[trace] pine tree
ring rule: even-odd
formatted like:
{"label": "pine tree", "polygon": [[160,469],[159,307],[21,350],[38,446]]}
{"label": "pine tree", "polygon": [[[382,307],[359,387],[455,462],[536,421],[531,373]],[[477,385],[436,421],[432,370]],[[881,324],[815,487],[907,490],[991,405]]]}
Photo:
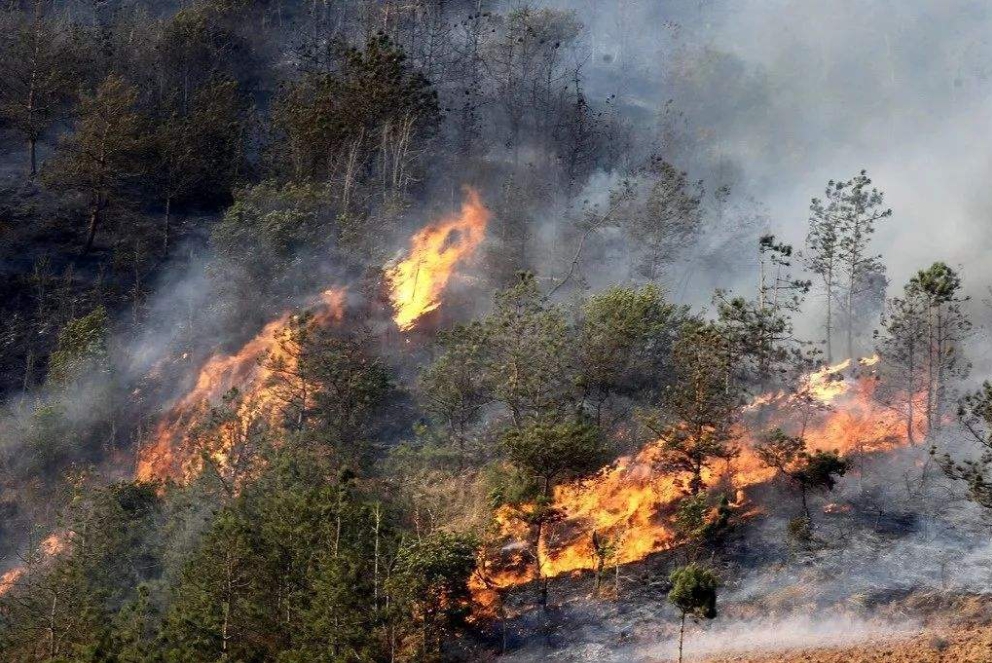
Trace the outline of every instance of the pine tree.
{"label": "pine tree", "polygon": [[94,95],[84,95],[80,103],[79,116],[75,130],[61,141],[56,155],[45,174],[47,179],[53,186],[81,194],[85,198],[88,212],[87,234],[84,252],[91,250],[98,230],[108,209],[125,197],[128,186],[134,184],[146,165],[143,159],[143,151],[147,142],[142,119],[137,110],[137,90],[119,76],[111,75],[104,80]]}
{"label": "pine tree", "polygon": [[661,465],[664,470],[688,476],[687,492],[695,497],[705,488],[703,473],[715,461],[734,457],[737,452],[736,441],[739,435],[734,426],[741,403],[739,388],[729,377],[732,373],[726,335],[720,327],[714,324],[690,323],[684,330],[673,351],[676,378],[667,391],[660,411],[644,417],[644,424],[660,437],[662,445]]}
{"label": "pine tree", "polygon": [[74,94],[79,72],[78,56],[71,29],[56,19],[49,0],[34,0],[26,10],[6,10],[0,17],[0,31],[5,36],[0,46],[0,118],[21,135],[27,144],[29,176],[34,177],[37,171],[37,143],[53,125],[67,110]]}
{"label": "pine tree", "polygon": [[972,325],[962,307],[968,298],[960,296],[961,282],[959,275],[945,263],[937,262],[928,268],[920,271],[912,277],[906,288],[907,297],[917,298],[926,317],[926,364],[927,368],[926,387],[926,414],[928,435],[932,435],[943,423],[945,405],[950,399],[952,388],[949,380],[965,378],[970,370],[970,365],[962,355],[962,343],[971,333]]}
{"label": "pine tree", "polygon": [[921,402],[921,394],[929,393],[927,382],[930,349],[926,305],[914,290],[907,290],[903,297],[894,297],[888,300],[881,322],[881,330],[876,335],[878,342],[877,350],[881,359],[884,376],[876,395],[886,403],[904,414],[907,442],[915,445],[917,436],[916,423],[919,411],[925,412],[925,402]]}
{"label": "pine tree", "polygon": [[873,282],[868,276],[884,271],[879,255],[871,255],[869,245],[878,221],[891,217],[893,211],[884,207],[884,194],[876,188],[870,188],[872,183],[865,170],[848,181],[830,181],[827,185],[824,199],[813,198],[810,208],[810,222],[805,259],[807,268],[819,277],[823,284],[826,298],[826,327],[827,363],[833,363],[834,304],[837,299],[846,311],[846,340],[848,357],[854,358],[854,309],[857,296]]}
{"label": "pine tree", "polygon": [[668,599],[680,613],[679,652],[678,659],[680,663],[683,659],[683,648],[686,617],[713,619],[717,616],[716,602],[719,583],[717,576],[712,570],[696,564],[690,564],[672,571],[669,579],[673,586],[668,594]]}

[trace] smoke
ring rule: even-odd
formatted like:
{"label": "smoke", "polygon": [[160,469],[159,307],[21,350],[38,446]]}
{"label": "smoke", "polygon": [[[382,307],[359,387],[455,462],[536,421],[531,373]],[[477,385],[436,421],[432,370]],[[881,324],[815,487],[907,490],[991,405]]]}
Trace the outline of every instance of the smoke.
{"label": "smoke", "polygon": [[[721,654],[780,652],[792,649],[840,648],[865,643],[874,643],[914,635],[919,632],[919,626],[911,622],[897,624],[887,623],[874,623],[850,616],[840,615],[818,615],[814,616],[794,616],[779,620],[737,621],[709,626],[689,627],[687,634],[687,652],[693,656]],[[629,660],[656,661],[677,659],[678,641],[674,640],[639,650]]]}
{"label": "smoke", "polygon": [[[556,3],[577,12],[587,29],[589,56],[586,67],[591,97],[600,101],[615,93],[637,125],[638,143],[650,142],[681,167],[704,179],[710,192],[729,184],[737,201],[753,197],[766,207],[771,231],[798,247],[804,243],[810,197],[821,195],[828,179],[846,179],[865,168],[885,193],[894,218],[881,223],[873,245],[886,262],[893,287],[900,287],[914,271],[939,259],[962,269],[969,292],[981,295],[990,274],[986,259],[991,239],[985,229],[990,210],[988,187],[992,149],[985,139],[992,127],[992,96],[988,95],[992,66],[992,7],[972,0],[923,0],[916,2],[853,0],[825,3],[808,0],[684,0],[680,2],[632,2]],[[725,264],[696,265],[687,299],[705,301],[712,283],[754,289],[754,274],[728,274]]]}
{"label": "smoke", "polygon": [[[800,248],[804,241],[810,197],[821,195],[827,180],[850,178],[864,167],[883,191],[895,216],[881,223],[873,244],[897,289],[918,269],[939,259],[962,269],[966,289],[979,301],[992,274],[986,258],[992,239],[986,229],[992,206],[988,183],[992,177],[992,36],[992,6],[976,0],[617,0],[543,0],[534,4],[574,11],[585,29],[576,50],[583,67],[585,92],[598,109],[608,102],[619,108],[634,145],[631,162],[656,151],[706,185],[706,225],[697,242],[670,269],[665,281],[676,300],[705,306],[715,286],[752,294],[756,283],[756,236],[768,230]],[[816,514],[826,546],[803,567],[785,569],[793,553],[783,535],[792,505],[785,491],[769,494],[762,504],[782,506],[751,524],[738,555],[744,569],[721,598],[731,607],[730,618],[693,634],[693,652],[768,649],[878,637],[884,633],[912,631],[913,623],[894,619],[881,624],[842,614],[828,619],[791,616],[775,621],[733,618],[733,611],[778,600],[783,611],[922,589],[968,591],[985,585],[990,574],[987,528],[979,512],[945,484],[925,478],[926,453],[916,450],[866,466],[842,482],[833,498],[877,519]],[[182,392],[202,355],[256,333],[258,325],[240,323],[238,314],[268,315],[271,311],[251,311],[252,301],[207,329],[201,312],[223,300],[208,272],[209,256],[195,252],[185,266],[165,270],[147,307],[145,331],[135,339],[126,333],[112,344],[130,386],[156,371],[187,344],[192,357],[169,388]],[[592,288],[628,279],[635,248],[608,234],[583,263],[585,285]],[[625,175],[623,165],[593,173],[575,198],[601,210]],[[495,167],[478,182],[465,182],[444,171],[432,176],[427,197],[445,188],[454,208],[457,184],[471,183],[496,199],[504,172]],[[667,657],[674,648],[667,632],[650,646],[609,648],[621,660]],[[298,259],[326,286],[349,278],[325,256],[301,255]],[[95,386],[71,398],[73,421],[83,426],[94,416]],[[818,302],[812,300],[799,330],[808,336],[818,333]],[[406,213],[411,227],[436,216],[429,201]],[[567,244],[550,276],[553,284],[565,274],[575,248]],[[672,621],[670,609],[645,610],[640,622]],[[575,201],[559,202],[544,215],[561,216]],[[561,238],[545,227],[538,236],[549,247]],[[726,186],[732,192],[722,204],[714,195]],[[287,309],[312,292],[286,298]],[[494,148],[491,161],[507,158]],[[799,600],[789,591],[802,586]],[[405,249],[404,238],[389,238]]]}

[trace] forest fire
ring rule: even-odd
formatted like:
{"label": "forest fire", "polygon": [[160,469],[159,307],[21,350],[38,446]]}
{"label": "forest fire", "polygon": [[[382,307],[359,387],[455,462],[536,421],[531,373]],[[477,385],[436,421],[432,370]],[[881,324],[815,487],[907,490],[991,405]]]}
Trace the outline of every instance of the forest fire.
{"label": "forest fire", "polygon": [[[173,406],[157,427],[151,442],[140,451],[136,477],[142,481],[159,480],[169,478],[180,480],[188,478],[197,458],[182,447],[184,439],[198,422],[202,405],[215,403],[231,389],[236,387],[253,406],[264,412],[273,410],[274,396],[269,387],[271,372],[263,360],[281,358],[285,361],[291,361],[280,345],[281,334],[289,322],[292,314],[287,313],[264,327],[262,331],[233,355],[219,354],[210,358],[199,371],[195,385],[191,391]],[[345,306],[345,291],[341,289],[329,289],[321,294],[313,312],[317,324],[323,326],[338,322],[343,318]]]}
{"label": "forest fire", "polygon": [[406,258],[386,270],[386,277],[390,290],[390,296],[395,312],[394,320],[401,330],[408,331],[420,317],[438,308],[441,302],[440,297],[458,265],[471,258],[484,238],[490,213],[481,200],[480,194],[474,188],[466,187],[464,200],[459,212],[446,216],[416,233],[410,240],[410,249]]}
{"label": "forest fire", "polygon": [[[682,478],[658,469],[663,451],[661,440],[647,445],[633,456],[623,457],[587,480],[557,487],[553,505],[561,516],[547,528],[539,550],[542,577],[547,577],[596,568],[599,562],[592,535],[609,549],[609,566],[638,561],[672,546],[677,538],[671,522],[680,499],[686,494]],[[704,481],[743,505],[747,488],[770,481],[776,473],[760,461],[753,447],[760,434],[777,427],[793,434],[802,434],[811,450],[832,450],[844,455],[887,451],[906,444],[905,424],[900,415],[874,401],[873,394],[876,379],[869,371],[878,361],[877,356],[860,360],[854,370],[850,360],[808,374],[797,393],[759,396],[745,411],[746,417],[740,434],[738,455],[714,471],[704,471]],[[534,565],[519,554],[507,555],[508,569],[488,568],[485,579],[475,582],[476,598],[482,606],[492,604],[492,591],[535,580]],[[509,542],[503,551],[521,551],[532,534],[506,507],[497,517],[504,539]],[[834,504],[831,511],[840,512],[844,507]]]}
{"label": "forest fire", "polygon": [[[184,442],[195,426],[203,420],[204,407],[218,403],[223,395],[235,387],[243,397],[243,409],[252,408],[252,412],[238,412],[241,418],[246,419],[253,413],[269,418],[274,414],[277,398],[270,387],[272,371],[268,365],[274,360],[292,362],[279,343],[293,313],[288,312],[268,324],[236,353],[215,355],[206,362],[199,372],[193,388],[169,410],[158,425],[149,444],[140,451],[136,477],[143,481],[166,479],[187,480],[198,471],[199,456],[183,446]],[[404,331],[411,329],[419,318],[441,305],[441,297],[457,266],[473,256],[484,236],[490,213],[483,204],[477,190],[467,187],[461,210],[424,228],[411,237],[409,257],[386,270],[397,324]],[[345,293],[340,289],[330,289],[322,293],[312,312],[319,327],[340,322],[344,316]]]}
{"label": "forest fire", "polygon": [[[43,539],[37,546],[36,560],[43,563],[68,550],[68,538],[64,532],[56,532]],[[11,568],[0,575],[0,597],[15,587],[28,571],[27,563]]]}

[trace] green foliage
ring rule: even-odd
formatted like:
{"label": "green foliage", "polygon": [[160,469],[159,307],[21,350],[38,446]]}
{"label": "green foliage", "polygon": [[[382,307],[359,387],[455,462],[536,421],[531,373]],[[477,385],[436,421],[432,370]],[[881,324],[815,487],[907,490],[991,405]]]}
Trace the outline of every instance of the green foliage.
{"label": "green foliage", "polygon": [[332,660],[345,651],[361,651],[370,646],[376,609],[364,599],[374,591],[370,555],[374,534],[369,513],[347,478],[334,479],[325,460],[302,448],[290,446],[276,452],[262,476],[218,514],[194,556],[186,563],[167,615],[163,633],[171,657],[177,660],[203,660],[227,655],[250,660],[282,652],[308,660]]}
{"label": "green foliage", "polygon": [[808,515],[804,514],[790,519],[787,526],[787,534],[790,541],[801,548],[808,548],[816,542],[813,523],[811,519]]}
{"label": "green foliage", "polygon": [[367,341],[357,336],[348,336],[328,330],[320,330],[310,342],[305,354],[302,368],[314,376],[317,388],[313,395],[314,415],[319,425],[336,439],[339,447],[360,447],[367,442],[372,418],[380,409],[393,387],[389,371],[382,361],[369,350]]}
{"label": "green foliage", "polygon": [[943,262],[936,262],[928,268],[920,271],[910,279],[908,289],[913,292],[920,293],[932,306],[937,306],[955,301],[961,286],[961,280],[957,273]]}
{"label": "green foliage", "polygon": [[563,308],[549,304],[539,290],[532,274],[520,274],[517,283],[496,295],[494,312],[482,319],[439,334],[440,356],[419,375],[418,391],[424,406],[452,444],[464,453],[471,444],[485,439],[483,414],[496,411],[507,415],[510,425],[519,429],[533,422],[556,422],[583,417],[600,426],[610,425],[630,401],[645,402],[657,394],[659,383],[671,378],[671,358],[673,342],[687,314],[685,309],[668,303],[656,287],[610,289],[584,302],[573,319]]}
{"label": "green foliage", "polygon": [[284,290],[291,283],[309,282],[297,255],[304,247],[320,245],[333,240],[333,228],[327,215],[321,187],[315,185],[281,184],[264,182],[236,191],[234,202],[214,229],[210,240],[217,253],[215,268],[218,279],[237,294],[269,297]]}
{"label": "green foliage", "polygon": [[719,580],[713,571],[703,566],[696,564],[689,564],[672,572],[669,578],[672,586],[667,598],[680,612],[683,616],[687,615],[697,618],[714,619],[717,615],[716,603]]}
{"label": "green foliage", "polygon": [[106,310],[103,306],[99,306],[85,316],[69,321],[59,333],[56,348],[50,355],[48,377],[51,382],[57,384],[64,384],[96,372],[107,371],[107,352],[108,323]]}
{"label": "green foliage", "polygon": [[542,494],[542,486],[539,480],[530,473],[515,465],[500,463],[494,463],[487,466],[484,470],[483,478],[486,485],[491,508],[495,510],[503,505],[520,506],[540,498]]}
{"label": "green foliage", "polygon": [[807,501],[808,493],[812,491],[830,491],[835,487],[837,478],[844,476],[850,464],[835,451],[808,451],[805,440],[801,437],[787,435],[780,429],[775,429],[764,437],[755,448],[755,452],[764,464],[782,474],[800,491],[804,516],[811,526],[811,516]]}
{"label": "green foliage", "polygon": [[686,308],[667,302],[660,288],[650,284],[639,288],[627,288],[616,286],[594,295],[583,305],[578,331],[579,387],[593,394],[591,398],[603,399],[615,394],[638,396],[650,394],[661,388],[671,377],[671,351],[679,330],[688,313]]}
{"label": "green foliage", "polygon": [[719,496],[715,504],[711,495],[701,493],[695,496],[689,495],[679,501],[673,521],[674,530],[680,539],[689,546],[690,558],[696,555],[699,547],[706,544],[718,544],[728,531],[733,511],[728,498],[724,495]]}
{"label": "green foliage", "polygon": [[568,323],[562,310],[547,303],[538,288],[533,275],[523,274],[516,285],[495,295],[495,309],[478,330],[482,332],[481,340],[485,345],[485,371],[491,381],[493,397],[508,408],[515,424],[519,425],[528,419],[552,416],[566,409],[573,401],[570,361],[570,344]]}
{"label": "green foliage", "polygon": [[[157,540],[153,533],[158,522],[160,503],[153,486],[145,484],[117,483],[102,489],[79,491],[65,515],[65,528],[56,534],[60,543],[43,546],[55,555],[47,560],[44,553],[36,553],[29,559],[25,579],[0,598],[0,648],[10,660],[36,660],[39,653],[47,660],[90,661],[113,660],[114,643],[118,621],[114,618],[121,606],[138,600],[137,585],[155,574],[158,557]],[[38,634],[47,633],[51,636],[47,640]]]}
{"label": "green foliage", "polygon": [[517,427],[539,420],[554,420],[574,410],[577,402],[573,356],[574,346],[572,330],[562,309],[548,304],[536,285],[533,275],[521,274],[517,284],[496,295],[494,311],[484,319],[439,334],[442,355],[421,374],[419,386],[429,412],[448,428],[454,440],[462,447],[469,436],[469,427],[480,419],[485,407],[490,404],[500,405]]}
{"label": "green foliage", "polygon": [[[986,509],[992,509],[992,479],[990,471],[992,464],[992,383],[984,381],[980,388],[963,396],[958,405],[957,418],[971,442],[976,445],[980,453],[977,458],[966,458],[956,462],[948,453],[939,459],[941,466],[948,477],[965,482],[970,499]],[[936,456],[936,446],[930,452]]]}
{"label": "green foliage", "polygon": [[351,149],[350,177],[360,176],[367,167],[366,154],[380,147],[383,140],[420,137],[432,131],[440,117],[436,93],[427,79],[408,65],[405,54],[382,33],[369,39],[363,50],[347,47],[338,52],[338,69],[331,73],[310,73],[283,88],[273,111],[273,121],[285,138],[285,144],[277,147],[286,151],[295,178],[319,180],[325,178],[348,161],[344,153]]}
{"label": "green foliage", "polygon": [[511,462],[530,475],[541,480],[545,494],[549,495],[554,483],[558,480],[587,473],[601,467],[607,458],[601,432],[595,426],[580,420],[567,420],[559,423],[533,422],[519,428],[511,428],[503,435],[502,442]]}
{"label": "green foliage", "polygon": [[877,223],[892,216],[892,210],[884,207],[884,194],[874,186],[864,169],[859,174],[849,180],[828,182],[823,199],[813,198],[810,208],[810,227],[807,239],[808,253],[804,256],[808,268],[822,280],[827,300],[826,336],[828,364],[833,362],[832,345],[832,333],[835,326],[833,315],[836,300],[840,302],[847,315],[847,349],[849,357],[854,358],[853,335],[855,306],[858,295],[873,282],[875,276],[885,274],[879,255],[869,253],[870,244]]}
{"label": "green foliage", "polygon": [[281,404],[283,424],[286,429],[304,432],[334,450],[340,462],[357,466],[368,460],[369,437],[373,418],[392,388],[390,375],[383,362],[369,350],[368,337],[358,333],[348,334],[321,325],[311,312],[292,317],[278,336],[278,350],[264,360],[263,365],[270,375],[269,386]]}
{"label": "green foliage", "polygon": [[424,409],[442,428],[446,437],[452,442],[462,456],[466,456],[473,437],[472,425],[478,421],[484,409],[494,398],[490,376],[486,369],[486,362],[480,343],[476,340],[480,335],[477,328],[457,328],[448,333],[442,333],[439,338],[443,353],[420,373],[417,384],[417,393]]}
{"label": "green foliage", "polygon": [[760,393],[765,391],[776,378],[780,379],[788,372],[789,360],[794,356],[788,343],[794,340],[791,320],[784,308],[766,303],[762,300],[753,301],[740,297],[727,298],[721,290],[715,296],[719,324],[725,335],[727,350],[734,365],[734,378],[742,383],[755,385]]}
{"label": "green foliage", "polygon": [[68,108],[81,64],[78,49],[74,43],[69,29],[57,19],[45,2],[36,1],[31,8],[10,7],[0,13],[0,31],[6,36],[0,46],[0,59],[3,63],[3,74],[0,78],[0,121],[17,132],[28,145],[28,173],[33,177],[36,173],[36,144]]}
{"label": "green foliage", "polygon": [[169,206],[194,199],[199,203],[225,201],[235,186],[246,174],[246,143],[249,115],[248,103],[235,81],[219,78],[204,82],[185,103],[182,99],[171,99],[165,102],[151,138],[155,167],[150,174],[158,190],[154,192]]}
{"label": "green foliage", "polygon": [[468,581],[476,566],[477,542],[470,537],[440,532],[401,548],[398,553],[395,568],[386,587],[395,602],[392,608],[414,616],[407,635],[415,641],[406,643],[407,649],[412,645],[421,651],[415,660],[436,660],[440,652],[441,637],[446,630],[461,623],[470,610]]}
{"label": "green foliage", "polygon": [[732,378],[733,363],[729,359],[727,338],[719,327],[711,323],[693,323],[686,324],[673,350],[676,379],[668,389],[661,410],[645,414],[642,419],[645,425],[663,440],[661,463],[664,469],[688,476],[687,490],[690,494],[697,495],[704,489],[703,470],[717,460],[731,458],[737,454],[735,423],[741,401],[741,396]]}
{"label": "green foliage", "polygon": [[88,214],[88,229],[85,249],[91,249],[106,210],[127,197],[130,185],[135,185],[147,166],[144,157],[148,137],[144,119],[138,109],[138,90],[119,75],[110,75],[101,83],[94,95],[82,95],[75,130],[60,141],[56,155],[46,166],[44,174],[46,181],[54,187],[70,191],[84,198]]}
{"label": "green foliage", "polygon": [[702,493],[697,495],[684,497],[678,504],[673,523],[676,532],[683,540],[694,541],[702,539],[707,523],[707,516],[710,510],[706,494]]}
{"label": "green foliage", "polygon": [[702,182],[690,181],[687,174],[662,158],[654,156],[643,169],[638,180],[628,184],[631,190],[623,209],[621,227],[641,250],[638,268],[639,274],[650,281],[655,281],[663,276],[663,268],[674,260],[694,239],[701,230],[703,218],[702,209],[703,193]]}
{"label": "green foliage", "polygon": [[930,347],[928,335],[927,305],[912,291],[906,291],[904,297],[894,297],[888,300],[881,321],[881,330],[876,333],[877,351],[882,360],[882,366],[886,379],[881,381],[876,393],[879,399],[905,415],[906,437],[911,444],[916,443],[916,414],[923,406],[918,395],[926,389]]}
{"label": "green foliage", "polygon": [[61,468],[72,454],[71,428],[62,407],[57,404],[45,404],[34,407],[25,434],[26,446],[25,463],[27,471],[46,475]]}
{"label": "green foliage", "polygon": [[796,480],[811,489],[832,490],[836,484],[836,477],[843,477],[847,470],[849,463],[843,459],[834,451],[825,451],[817,450],[808,455],[804,460],[804,465],[800,471]]}
{"label": "green foliage", "polygon": [[185,443],[189,449],[197,455],[200,465],[201,483],[217,481],[219,488],[231,498],[241,490],[245,483],[256,476],[273,439],[269,424],[256,405],[234,387],[222,397],[218,405],[195,413],[198,423],[192,427],[186,437]]}

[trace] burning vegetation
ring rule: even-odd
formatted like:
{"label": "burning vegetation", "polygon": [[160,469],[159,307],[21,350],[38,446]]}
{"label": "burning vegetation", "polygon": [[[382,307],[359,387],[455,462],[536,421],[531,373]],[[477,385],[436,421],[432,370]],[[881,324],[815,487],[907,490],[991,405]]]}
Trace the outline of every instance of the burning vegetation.
{"label": "burning vegetation", "polygon": [[411,239],[408,255],[386,270],[390,299],[395,310],[394,322],[403,332],[411,329],[422,316],[435,310],[441,305],[444,292],[459,266],[472,258],[484,238],[491,212],[483,205],[478,191],[470,187],[465,190],[465,200],[459,212],[443,218],[419,230]]}
{"label": "burning vegetation", "polygon": [[[274,383],[276,375],[291,374],[298,369],[298,356],[291,353],[289,333],[293,322],[298,322],[293,313],[286,313],[268,325],[234,355],[220,354],[210,357],[197,374],[194,387],[164,414],[150,441],[139,453],[136,476],[139,481],[187,480],[201,470],[199,455],[186,445],[189,435],[207,413],[207,408],[220,403],[222,397],[233,389],[238,391],[242,397],[236,416],[241,419],[263,416],[273,420],[282,413],[287,404]],[[344,290],[332,289],[321,293],[316,305],[309,309],[312,323],[324,327],[340,323],[345,316],[346,294]],[[212,451],[219,463],[232,444],[230,440]]]}
{"label": "burning vegetation", "polygon": [[[490,560],[484,572],[487,580],[476,584],[480,603],[491,604],[494,592],[543,577],[548,578],[583,570],[595,570],[603,564],[603,547],[607,547],[610,565],[628,564],[685,542],[677,526],[678,505],[686,496],[686,477],[666,471],[666,439],[649,443],[631,456],[624,456],[591,477],[556,487],[551,504],[557,515],[539,544],[537,562],[528,565],[520,552],[530,534],[509,506],[496,515],[504,551],[509,551],[502,563]],[[733,497],[733,506],[750,516],[758,513],[747,505],[747,489],[772,481],[795,457],[780,465],[763,457],[760,430],[786,430],[802,436],[806,449],[832,451],[844,456],[871,454],[892,450],[908,443],[900,417],[873,396],[878,377],[871,368],[878,364],[878,355],[854,361],[847,360],[802,376],[798,392],[756,395],[744,409],[745,413],[734,436],[734,455],[701,471],[702,485],[711,486]]]}
{"label": "burning vegetation", "polygon": [[[694,650],[724,653],[756,623],[774,650],[776,629],[796,627],[789,645],[803,644],[803,619],[835,618],[874,635],[968,609],[977,625],[989,624],[987,518],[992,508],[992,385],[972,383],[980,314],[961,271],[942,261],[907,269],[881,253],[875,230],[899,232],[899,214],[864,170],[831,182],[810,201],[806,226],[774,236],[760,198],[795,198],[749,189],[731,161],[713,161],[712,133],[677,106],[707,85],[723,96],[735,87],[711,78],[742,71],[709,43],[682,44],[710,31],[680,30],[680,3],[590,3],[442,2],[378,0],[342,3],[133,2],[109,9],[37,1],[0,8],[0,127],[26,148],[24,176],[0,181],[3,315],[0,324],[0,574],[0,660],[17,663],[215,661],[451,662],[479,660],[672,660]],[[649,63],[630,60],[629,13],[672,29],[670,71],[654,77],[655,34]],[[664,95],[618,94],[613,85],[664,78]]]}

